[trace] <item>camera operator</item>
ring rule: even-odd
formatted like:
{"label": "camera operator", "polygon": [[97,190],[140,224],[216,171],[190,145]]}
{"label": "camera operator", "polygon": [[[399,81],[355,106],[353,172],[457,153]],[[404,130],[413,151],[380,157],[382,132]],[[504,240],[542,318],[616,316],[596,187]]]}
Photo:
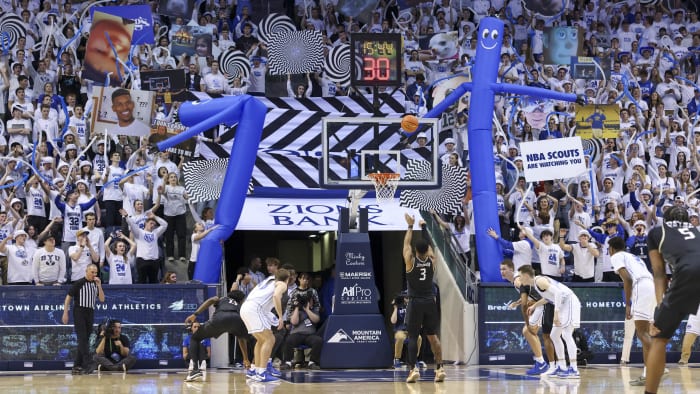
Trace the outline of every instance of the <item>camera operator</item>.
{"label": "camera operator", "polygon": [[310,356],[309,369],[320,369],[320,358],[323,339],[317,333],[317,325],[320,321],[319,311],[320,309],[320,303],[318,295],[315,289],[310,288],[310,281],[311,277],[309,273],[300,273],[298,277],[299,284],[298,287],[291,296],[287,308],[287,312],[291,326],[290,333],[286,340],[284,345],[285,349],[283,353],[284,362],[281,369],[291,369],[292,365],[291,360],[295,348],[305,345],[311,348]]}
{"label": "camera operator", "polygon": [[130,343],[128,337],[121,334],[121,322],[117,320],[109,320],[106,325],[100,325],[98,328],[98,343],[96,351],[95,361],[99,372],[103,370],[110,371],[121,371],[125,372],[133,367],[137,360],[130,352]]}
{"label": "camera operator", "polygon": [[[402,367],[401,358],[403,346],[407,338],[407,328],[405,320],[407,308],[408,298],[407,292],[403,292],[392,301],[393,311],[390,320],[393,325],[394,323],[394,362],[393,366],[397,369]],[[418,336],[417,343],[417,347],[420,353],[422,342],[422,336]]]}

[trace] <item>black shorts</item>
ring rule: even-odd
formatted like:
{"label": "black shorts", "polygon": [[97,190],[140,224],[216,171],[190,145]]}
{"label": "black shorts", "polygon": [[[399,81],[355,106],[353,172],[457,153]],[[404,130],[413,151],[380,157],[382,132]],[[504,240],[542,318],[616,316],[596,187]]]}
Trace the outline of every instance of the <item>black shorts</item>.
{"label": "black shorts", "polygon": [[207,338],[215,338],[224,333],[229,333],[239,337],[248,337],[249,335],[246,327],[239,314],[235,312],[223,312],[223,311],[214,315],[211,320],[204,323],[192,336],[195,340],[199,340]]}
{"label": "black shorts", "polygon": [[677,268],[674,272],[674,278],[661,303],[656,309],[654,319],[654,324],[661,332],[655,336],[661,338],[670,339],[673,335],[683,319],[689,314],[696,314],[700,301],[700,292],[697,291],[698,282],[700,281],[700,265],[686,265]]}
{"label": "black shorts", "polygon": [[542,328],[542,332],[545,334],[550,334],[552,330],[553,325],[554,309],[554,305],[549,302],[543,305]]}
{"label": "black shorts", "polygon": [[437,308],[434,299],[421,299],[415,298],[410,300],[407,306],[406,316],[405,320],[409,337],[417,337],[422,329],[422,333],[426,335],[433,335],[437,334],[439,319]]}

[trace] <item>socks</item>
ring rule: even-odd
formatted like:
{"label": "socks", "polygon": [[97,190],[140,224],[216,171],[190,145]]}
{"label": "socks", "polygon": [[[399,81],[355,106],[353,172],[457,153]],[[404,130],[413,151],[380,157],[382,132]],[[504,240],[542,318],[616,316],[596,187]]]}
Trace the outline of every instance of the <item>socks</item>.
{"label": "socks", "polygon": [[441,369],[443,366],[443,364],[441,363],[436,363],[436,370],[439,369]]}
{"label": "socks", "polygon": [[256,367],[256,373],[261,374],[263,374],[266,370],[266,368],[262,368],[258,367],[257,369]]}
{"label": "socks", "polygon": [[579,370],[577,368],[577,361],[573,361],[571,362],[570,363],[570,368],[574,370],[575,371]]}
{"label": "socks", "polygon": [[540,364],[545,362],[544,358],[542,357],[534,357],[534,359],[537,363],[541,363]]}
{"label": "socks", "polygon": [[646,365],[643,369],[642,377],[646,377],[647,370]]}
{"label": "socks", "polygon": [[564,360],[557,360],[556,364],[560,369],[565,370],[567,369],[566,365],[566,361]]}

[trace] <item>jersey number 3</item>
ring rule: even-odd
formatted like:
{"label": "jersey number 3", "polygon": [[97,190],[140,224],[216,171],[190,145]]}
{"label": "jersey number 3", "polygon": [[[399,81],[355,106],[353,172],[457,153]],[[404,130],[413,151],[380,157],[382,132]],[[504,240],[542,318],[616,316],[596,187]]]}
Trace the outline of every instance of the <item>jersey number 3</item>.
{"label": "jersey number 3", "polygon": [[422,281],[426,280],[426,268],[420,268],[420,273],[419,280]]}

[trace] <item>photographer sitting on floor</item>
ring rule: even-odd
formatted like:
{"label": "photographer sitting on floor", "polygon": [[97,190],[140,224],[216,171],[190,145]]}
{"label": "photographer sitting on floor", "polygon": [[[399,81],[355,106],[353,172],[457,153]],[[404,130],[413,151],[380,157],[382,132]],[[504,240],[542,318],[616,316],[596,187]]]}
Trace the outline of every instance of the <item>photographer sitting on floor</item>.
{"label": "photographer sitting on floor", "polygon": [[101,324],[98,328],[98,343],[96,351],[95,360],[97,364],[98,372],[103,371],[121,371],[125,372],[133,367],[137,360],[130,352],[130,343],[128,337],[121,334],[121,322],[117,320],[110,320],[105,324]]}
{"label": "photographer sitting on floor", "polygon": [[291,359],[294,353],[294,349],[302,345],[310,347],[310,361],[308,365],[308,369],[320,369],[320,362],[321,348],[323,344],[323,339],[317,333],[317,325],[320,320],[319,312],[320,306],[320,302],[316,290],[310,287],[310,280],[311,278],[309,273],[300,273],[298,277],[299,284],[297,288],[291,295],[287,308],[287,312],[291,325],[291,330],[284,344],[284,350],[283,355],[285,363],[281,367],[281,369],[290,369],[292,366]]}

